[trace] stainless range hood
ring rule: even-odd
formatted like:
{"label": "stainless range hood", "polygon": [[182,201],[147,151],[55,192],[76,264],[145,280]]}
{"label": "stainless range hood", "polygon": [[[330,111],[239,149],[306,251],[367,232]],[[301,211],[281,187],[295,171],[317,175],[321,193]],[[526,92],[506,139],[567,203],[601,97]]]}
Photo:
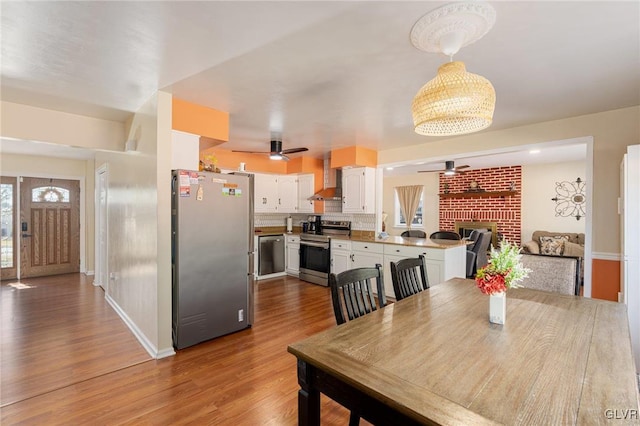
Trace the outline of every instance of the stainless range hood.
{"label": "stainless range hood", "polygon": [[325,187],[308,199],[323,201],[331,200],[340,201],[342,200],[342,169],[333,169],[329,168],[330,160],[326,159],[324,163],[324,181]]}

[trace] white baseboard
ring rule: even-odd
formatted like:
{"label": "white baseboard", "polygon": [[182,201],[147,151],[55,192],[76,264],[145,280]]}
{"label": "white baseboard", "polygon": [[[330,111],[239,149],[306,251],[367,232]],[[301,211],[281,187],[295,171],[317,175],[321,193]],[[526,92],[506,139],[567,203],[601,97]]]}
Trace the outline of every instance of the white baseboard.
{"label": "white baseboard", "polygon": [[84,273],[88,276],[93,276],[95,275],[95,271],[90,270],[88,271],[87,271]]}
{"label": "white baseboard", "polygon": [[167,348],[159,350],[156,359],[159,359],[168,357],[173,356],[176,354],[174,348],[172,347],[168,348]]}
{"label": "white baseboard", "polygon": [[622,256],[618,253],[595,252],[592,252],[592,259],[605,260],[616,261],[620,261]]}
{"label": "white baseboard", "polygon": [[285,272],[280,272],[276,273],[266,275],[258,276],[257,275],[257,280],[262,280],[279,277],[285,276],[288,274]]}
{"label": "white baseboard", "polygon": [[152,342],[151,343],[144,334],[117,303],[107,294],[105,297],[107,301],[110,305],[122,319],[132,332],[144,348],[150,355],[153,359],[158,359],[170,356],[175,355],[173,348],[165,348],[159,351]]}

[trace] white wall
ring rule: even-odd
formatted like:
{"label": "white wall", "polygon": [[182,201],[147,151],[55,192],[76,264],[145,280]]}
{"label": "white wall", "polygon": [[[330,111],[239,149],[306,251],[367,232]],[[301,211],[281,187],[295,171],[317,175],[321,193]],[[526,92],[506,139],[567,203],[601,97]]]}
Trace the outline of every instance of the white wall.
{"label": "white wall", "polygon": [[133,132],[140,128],[137,152],[122,152],[118,153],[98,152],[96,156],[96,164],[107,163],[109,169],[107,209],[108,221],[108,271],[110,275],[107,298],[129,325],[149,352],[154,356],[158,351],[159,346],[158,331],[158,211],[157,152],[157,115],[156,95],[134,116],[131,128]]}
{"label": "white wall", "polygon": [[584,161],[572,162],[530,165],[522,165],[522,191],[521,195],[522,203],[522,216],[521,241],[526,242],[531,240],[532,233],[537,230],[579,233],[585,233],[585,217],[578,220],[574,217],[568,217],[556,216],[555,208],[556,202],[550,199],[556,196],[556,182],[569,181],[575,181],[579,176],[584,182],[585,178],[586,165]]}
{"label": "white wall", "polygon": [[[409,185],[423,185],[423,228],[427,235],[438,230],[439,226],[439,218],[438,173],[416,173],[411,175],[399,176],[389,176],[383,178],[383,212],[388,214],[386,222],[386,230],[389,235],[399,235],[406,229],[405,227],[399,228],[394,227],[395,219],[395,187]],[[413,224],[412,229],[421,229]]]}
{"label": "white wall", "polygon": [[120,151],[124,149],[125,135],[125,127],[124,123],[40,108],[27,105],[7,102],[2,101],[0,105],[0,131],[2,136],[16,139],[46,142],[81,147]]}

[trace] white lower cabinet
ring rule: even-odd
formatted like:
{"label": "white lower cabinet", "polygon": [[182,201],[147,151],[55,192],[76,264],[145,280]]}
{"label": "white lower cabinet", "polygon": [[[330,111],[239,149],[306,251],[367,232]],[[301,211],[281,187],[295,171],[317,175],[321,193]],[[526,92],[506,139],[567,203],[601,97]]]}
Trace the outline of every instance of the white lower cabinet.
{"label": "white lower cabinet", "polygon": [[286,272],[290,275],[299,276],[300,252],[300,235],[286,235],[285,243],[286,245],[286,254],[285,258],[286,264]]}
{"label": "white lower cabinet", "polygon": [[331,272],[339,273],[345,270],[361,267],[373,267],[379,262],[383,267],[385,292],[387,297],[395,298],[391,276],[390,263],[406,258],[415,258],[422,254],[425,256],[426,271],[430,286],[436,285],[454,277],[465,278],[466,258],[466,249],[464,245],[444,249],[428,247],[411,246],[383,243],[371,243],[367,242],[331,239]]}
{"label": "white lower cabinet", "polygon": [[[426,271],[430,286],[435,285],[454,277],[464,277],[464,270],[466,263],[466,258],[463,260],[460,254],[466,256],[465,246],[461,246],[448,249],[441,249],[424,247],[406,246],[389,244],[385,246],[385,262],[387,267],[385,277],[391,281],[390,262],[394,262],[404,258],[415,258],[422,254],[425,256]],[[450,270],[449,274],[445,274],[445,266]]]}
{"label": "white lower cabinet", "polygon": [[[384,249],[384,244],[353,241],[352,244],[352,268],[369,267],[375,267],[376,264],[381,264],[384,271],[384,263],[385,263],[383,255]],[[393,288],[390,281],[388,284],[385,280],[384,283],[386,296],[393,296]]]}
{"label": "white lower cabinet", "polygon": [[330,269],[331,273],[338,274],[349,269],[352,269],[351,252],[351,241],[331,239],[330,246]]}

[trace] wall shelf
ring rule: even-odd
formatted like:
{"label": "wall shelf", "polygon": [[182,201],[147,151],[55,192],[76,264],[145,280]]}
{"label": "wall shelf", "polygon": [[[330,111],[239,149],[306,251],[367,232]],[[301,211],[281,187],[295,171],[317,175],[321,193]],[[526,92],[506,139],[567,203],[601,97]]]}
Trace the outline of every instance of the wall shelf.
{"label": "wall shelf", "polygon": [[473,192],[451,193],[443,193],[439,194],[439,198],[475,198],[496,197],[500,197],[513,196],[517,194],[517,191],[481,191],[477,192]]}

